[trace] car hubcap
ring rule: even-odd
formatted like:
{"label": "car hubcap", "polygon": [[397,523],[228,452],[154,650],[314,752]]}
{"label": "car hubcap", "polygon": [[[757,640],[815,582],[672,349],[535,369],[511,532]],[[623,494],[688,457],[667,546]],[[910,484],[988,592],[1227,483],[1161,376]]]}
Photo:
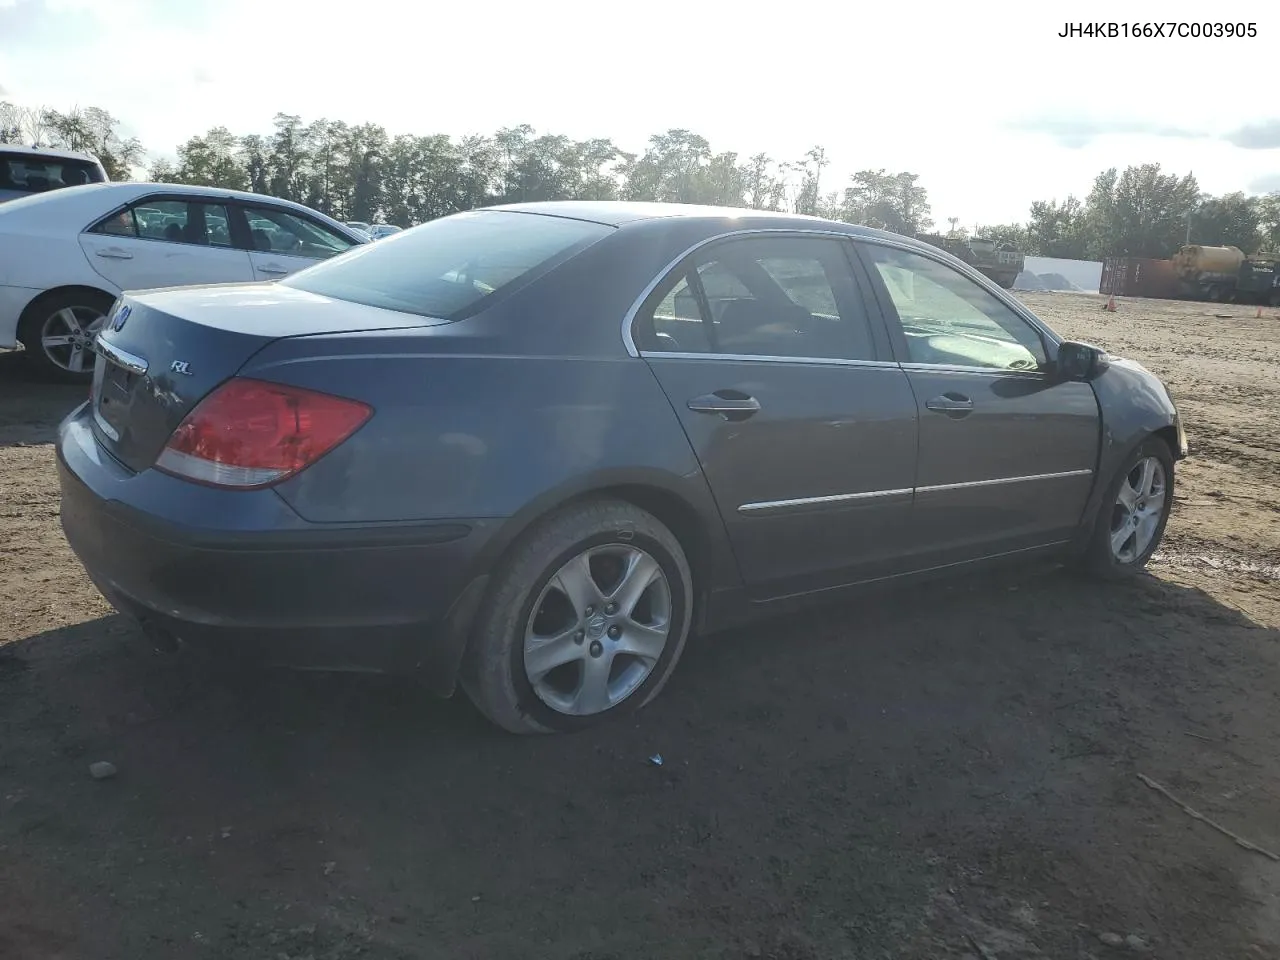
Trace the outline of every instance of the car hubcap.
{"label": "car hubcap", "polygon": [[1166,481],[1164,467],[1157,458],[1149,457],[1140,461],[1129,471],[1121,485],[1113,510],[1110,537],[1113,556],[1121,563],[1132,563],[1148,549],[1157,531],[1165,506]]}
{"label": "car hubcap", "polygon": [[85,306],[74,306],[61,309],[47,317],[42,330],[41,339],[42,348],[47,358],[61,369],[76,373],[81,373],[92,367],[94,354],[92,348],[94,338],[102,326],[106,315],[94,308]]}
{"label": "car hubcap", "polygon": [[551,578],[534,605],[525,633],[524,658],[525,672],[537,696],[548,706],[563,714],[585,716],[605,712],[633,693],[648,677],[662,655],[670,633],[672,604],[670,587],[658,562],[643,550],[626,544],[592,548],[571,559]]}

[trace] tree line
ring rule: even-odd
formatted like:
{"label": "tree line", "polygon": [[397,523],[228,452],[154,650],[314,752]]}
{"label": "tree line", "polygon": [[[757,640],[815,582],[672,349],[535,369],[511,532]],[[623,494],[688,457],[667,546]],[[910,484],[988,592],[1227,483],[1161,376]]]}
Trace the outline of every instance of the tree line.
{"label": "tree line", "polygon": [[[684,128],[653,135],[641,153],[625,151],[608,138],[578,140],[520,125],[488,135],[390,135],[382,126],[321,119],[305,123],[299,115],[280,113],[269,133],[238,134],[220,125],[178,146],[175,163],[161,158],[145,169],[148,180],[252,191],[300,202],[340,220],[395,223],[404,227],[466,209],[512,202],[572,199],[674,201],[810,214],[916,236],[935,230],[927,191],[915,173],[864,168],[842,185],[830,185],[826,149],[817,145],[796,161],[713,150],[706,138]],[[977,227],[975,235],[1006,241],[1029,255],[1097,260],[1116,255],[1167,257],[1190,236],[1194,243],[1236,245],[1247,252],[1280,249],[1280,192],[1261,197],[1235,193],[1215,197],[1202,192],[1193,176],[1164,173],[1158,163],[1100,172],[1087,197],[1034,202],[1026,222]],[[120,136],[119,121],[104,109],[28,110],[0,101],[0,142],[31,143],[95,153],[113,179],[128,179],[145,164],[147,152],[137,139]],[[951,217],[943,234],[962,237],[969,232]]]}
{"label": "tree line", "polygon": [[1026,252],[1039,256],[1098,261],[1109,256],[1168,257],[1186,242],[1214,246],[1236,246],[1248,254],[1280,251],[1280,191],[1257,197],[1238,192],[1217,196],[1201,192],[1193,175],[1181,176],[1162,172],[1159,163],[1128,167],[1121,173],[1114,167],[1099,174],[1085,199],[1069,196],[1063,201],[1034,201],[1027,223],[979,228],[978,234],[1011,242]]}

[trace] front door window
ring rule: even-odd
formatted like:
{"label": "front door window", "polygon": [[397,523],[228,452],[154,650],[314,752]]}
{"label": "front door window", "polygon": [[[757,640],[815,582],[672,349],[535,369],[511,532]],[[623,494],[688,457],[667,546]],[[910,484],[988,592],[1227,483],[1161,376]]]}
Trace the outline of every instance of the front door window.
{"label": "front door window", "polygon": [[1045,346],[1036,330],[996,297],[959,272],[931,258],[895,248],[867,244],[867,252],[894,305],[908,353],[903,362],[942,366],[962,366],[1006,370],[1042,370],[1046,362]]}

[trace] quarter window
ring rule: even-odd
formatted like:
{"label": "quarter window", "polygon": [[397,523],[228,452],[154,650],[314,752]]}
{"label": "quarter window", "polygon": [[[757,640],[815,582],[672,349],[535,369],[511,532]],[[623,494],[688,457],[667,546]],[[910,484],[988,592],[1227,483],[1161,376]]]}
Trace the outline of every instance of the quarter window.
{"label": "quarter window", "polygon": [[645,351],[798,358],[874,360],[875,354],[868,321],[841,241],[805,238],[750,238],[717,244],[697,254],[662,285],[638,319],[635,332],[638,345]]}
{"label": "quarter window", "polygon": [[247,207],[245,213],[254,250],[317,259],[327,259],[348,250],[355,242],[313,221],[284,211],[261,207]]}
{"label": "quarter window", "polygon": [[1045,348],[1039,333],[1026,321],[985,289],[954,269],[931,258],[899,249],[864,243],[863,248],[883,282],[897,315],[890,321],[898,323],[905,338],[910,362],[931,365],[978,367],[1002,370],[1039,370],[1046,364]]}
{"label": "quarter window", "polygon": [[129,209],[125,209],[114,214],[96,224],[89,230],[93,233],[114,236],[129,237],[137,237],[137,227],[133,212]]}

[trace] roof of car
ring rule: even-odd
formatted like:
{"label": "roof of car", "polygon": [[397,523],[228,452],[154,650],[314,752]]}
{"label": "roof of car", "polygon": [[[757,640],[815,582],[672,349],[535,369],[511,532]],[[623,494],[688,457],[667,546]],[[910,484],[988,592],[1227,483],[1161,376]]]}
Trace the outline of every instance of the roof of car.
{"label": "roof of car", "polygon": [[676,218],[730,224],[735,221],[752,221],[754,227],[766,221],[772,229],[823,230],[870,238],[888,238],[911,245],[915,242],[911,238],[877,229],[815,216],[759,209],[666,202],[598,201],[543,201],[499,205],[482,209],[533,213],[579,219],[617,227],[639,222]]}
{"label": "roof of car", "polygon": [[271,196],[213,186],[139,181],[115,181],[115,182],[95,184],[74,188],[82,191],[82,195],[87,195],[86,191],[94,190],[104,193],[110,192],[143,194],[157,192],[176,195],[193,194],[213,195],[249,201],[265,201],[292,206],[300,206],[294,202]]}
{"label": "roof of car", "polygon": [[0,152],[8,154],[17,154],[38,157],[61,159],[72,159],[100,163],[99,159],[91,154],[80,152],[40,147],[27,147],[15,144],[0,144]]}
{"label": "roof of car", "polygon": [[624,201],[589,201],[565,200],[516,203],[493,206],[484,209],[546,214],[592,221],[614,226],[619,226],[636,221],[675,217],[713,219],[742,218],[765,218],[783,220],[793,220],[811,225],[816,221],[823,222],[820,218],[766,210],[668,202]]}

